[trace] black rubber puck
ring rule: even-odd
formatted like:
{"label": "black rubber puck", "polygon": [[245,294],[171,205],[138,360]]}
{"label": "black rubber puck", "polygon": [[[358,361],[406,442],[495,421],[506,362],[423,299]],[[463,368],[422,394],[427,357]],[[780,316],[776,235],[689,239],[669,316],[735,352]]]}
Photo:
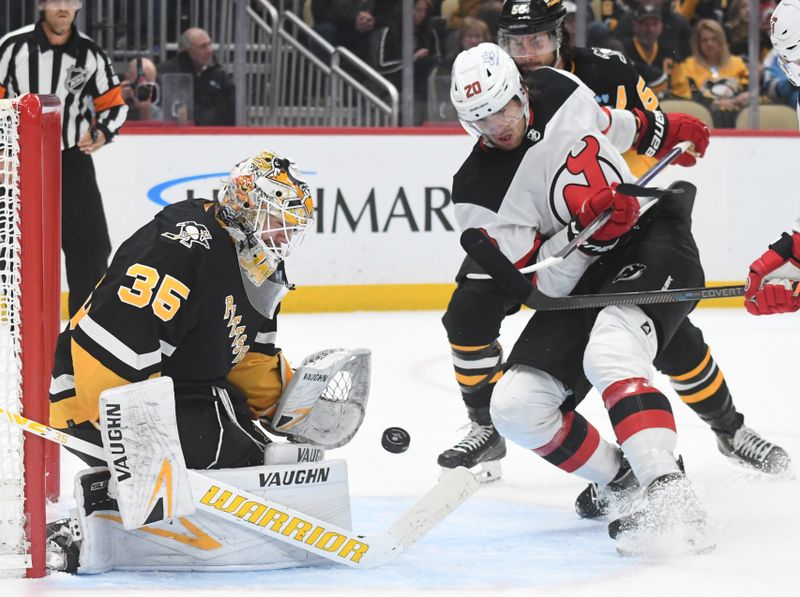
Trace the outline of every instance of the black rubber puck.
{"label": "black rubber puck", "polygon": [[383,432],[382,439],[382,445],[385,450],[392,453],[401,453],[408,449],[410,441],[410,436],[408,432],[402,428],[398,427],[390,427]]}

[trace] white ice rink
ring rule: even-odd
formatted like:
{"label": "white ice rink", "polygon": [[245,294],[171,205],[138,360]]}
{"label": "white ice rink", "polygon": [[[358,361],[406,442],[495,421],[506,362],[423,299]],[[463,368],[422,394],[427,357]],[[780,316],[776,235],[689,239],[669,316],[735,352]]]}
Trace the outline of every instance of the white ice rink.
{"label": "white ice rink", "polygon": [[[630,559],[618,556],[603,523],[579,520],[573,511],[573,500],[586,483],[559,470],[532,454],[510,445],[502,480],[484,487],[440,526],[387,566],[370,571],[333,567],[250,573],[116,573],[87,577],[57,574],[38,581],[0,580],[0,595],[108,595],[113,591],[129,596],[256,594],[367,595],[458,595],[659,596],[664,595],[745,596],[800,596],[800,460],[800,398],[795,367],[800,367],[800,314],[757,318],[733,309],[700,309],[692,318],[700,325],[747,424],[787,449],[796,459],[793,474],[777,479],[737,469],[718,453],[712,432],[672,393],[663,376],[657,382],[671,396],[678,425],[679,450],[709,512],[718,546],[714,553],[663,560]],[[448,348],[438,312],[281,315],[279,343],[293,362],[315,349],[337,345],[366,346],[373,350],[373,385],[365,424],[353,442],[329,455],[348,459],[355,529],[366,532],[383,529],[437,479],[436,454],[462,436],[466,417],[452,374]],[[411,433],[411,448],[398,456],[381,449],[381,431],[388,426],[402,426]],[[579,409],[608,439],[614,436],[598,395],[591,394]],[[526,311],[506,320],[501,340],[508,349],[530,313]],[[65,493],[79,462],[67,454],[63,473]],[[67,495],[52,514],[67,510],[71,498]]]}

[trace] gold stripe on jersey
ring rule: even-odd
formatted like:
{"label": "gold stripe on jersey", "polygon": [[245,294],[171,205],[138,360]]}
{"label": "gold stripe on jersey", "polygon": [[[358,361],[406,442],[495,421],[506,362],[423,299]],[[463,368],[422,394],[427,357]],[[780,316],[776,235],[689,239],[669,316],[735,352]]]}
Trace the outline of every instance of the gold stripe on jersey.
{"label": "gold stripe on jersey", "polygon": [[110,370],[73,340],[71,340],[71,352],[75,383],[76,397],[66,398],[50,405],[50,424],[54,427],[63,429],[69,426],[68,421],[78,424],[88,421],[94,422],[99,419],[99,397],[101,392],[107,389],[128,384],[131,380],[126,380]]}
{"label": "gold stripe on jersey", "polygon": [[273,356],[255,352],[248,352],[245,356],[227,375],[227,380],[245,395],[251,411],[255,417],[271,416],[273,413],[284,387],[291,378],[291,368],[280,352]]}
{"label": "gold stripe on jersey", "polygon": [[630,149],[622,154],[622,155],[632,173],[637,179],[650,169],[657,161],[655,158],[650,157],[637,153],[635,149]]}

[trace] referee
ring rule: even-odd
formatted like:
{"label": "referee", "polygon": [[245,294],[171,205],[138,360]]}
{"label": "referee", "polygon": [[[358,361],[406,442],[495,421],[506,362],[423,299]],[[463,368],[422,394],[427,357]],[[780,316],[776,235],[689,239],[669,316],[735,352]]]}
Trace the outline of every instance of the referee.
{"label": "referee", "polygon": [[65,257],[66,273],[69,290],[69,313],[71,317],[77,312],[105,271],[111,247],[100,193],[98,188],[91,154],[110,141],[125,121],[127,107],[122,97],[118,78],[105,54],[90,38],[78,32],[73,23],[82,0],[39,0],[40,21],[9,33],[0,40],[0,98],[17,97],[26,93],[56,94],[62,102],[62,247]]}

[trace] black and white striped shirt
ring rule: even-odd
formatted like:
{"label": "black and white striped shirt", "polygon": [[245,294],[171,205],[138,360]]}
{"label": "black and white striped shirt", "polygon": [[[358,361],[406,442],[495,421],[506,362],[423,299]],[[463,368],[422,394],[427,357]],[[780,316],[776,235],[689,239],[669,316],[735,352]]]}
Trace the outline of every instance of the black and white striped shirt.
{"label": "black and white striped shirt", "polygon": [[79,32],[73,24],[70,39],[63,46],[51,46],[40,23],[29,25],[7,34],[0,41],[0,99],[17,97],[27,93],[57,94],[62,103],[62,148],[73,148],[85,133],[90,130],[94,118],[96,128],[102,131],[108,143],[125,121],[128,109],[122,97],[118,78],[104,52],[87,36]]}

